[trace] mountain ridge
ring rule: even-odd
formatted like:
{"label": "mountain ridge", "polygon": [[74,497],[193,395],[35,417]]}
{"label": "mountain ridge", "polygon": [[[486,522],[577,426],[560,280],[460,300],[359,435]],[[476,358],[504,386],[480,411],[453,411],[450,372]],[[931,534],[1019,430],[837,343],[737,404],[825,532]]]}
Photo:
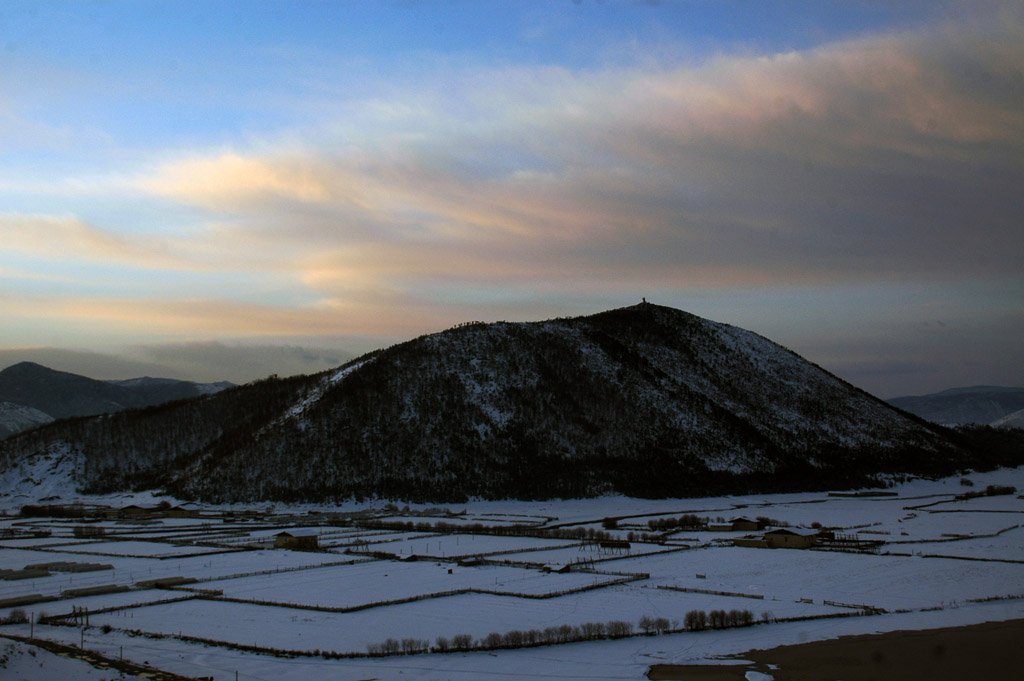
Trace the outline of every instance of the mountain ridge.
{"label": "mountain ridge", "polygon": [[[0,401],[30,409],[43,414],[52,420],[111,413],[126,409],[141,408],[170,401],[190,398],[225,389],[234,385],[226,382],[203,384],[173,379],[157,379],[146,377],[133,379],[106,381],[52,369],[31,361],[23,361],[7,367],[0,372]],[[11,418],[2,420],[0,427],[13,432],[36,425],[32,420],[18,419],[9,411]]]}
{"label": "mountain ridge", "polygon": [[367,496],[450,501],[474,497],[552,498],[617,493],[639,496],[692,496],[710,492],[857,485],[880,474],[922,473],[954,470],[972,457],[945,429],[898,410],[755,333],[669,308],[646,303],[592,315],[535,322],[469,323],[373,352],[331,371],[285,379],[272,378],[221,393],[169,405],[43,428],[8,441],[0,451],[9,464],[59,447],[82,458],[80,485],[90,491],[163,487],[179,497],[215,501],[256,500],[316,500]]}
{"label": "mountain ridge", "polygon": [[971,386],[944,390],[940,392],[922,395],[892,398],[886,401],[892,405],[935,423],[946,425],[957,425],[972,424],[991,425],[1004,424],[1003,419],[1011,414],[1024,408],[1024,387],[986,386]]}

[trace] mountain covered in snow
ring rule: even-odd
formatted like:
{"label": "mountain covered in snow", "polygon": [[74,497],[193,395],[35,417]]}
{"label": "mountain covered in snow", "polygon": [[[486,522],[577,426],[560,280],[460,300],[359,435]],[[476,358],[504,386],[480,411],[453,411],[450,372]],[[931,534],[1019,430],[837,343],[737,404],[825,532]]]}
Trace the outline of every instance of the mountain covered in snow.
{"label": "mountain covered in snow", "polygon": [[15,433],[30,429],[54,421],[53,417],[43,412],[33,408],[9,402],[0,402],[0,439],[4,438]]}
{"label": "mountain covered in snow", "polygon": [[589,316],[532,323],[471,323],[376,351],[326,373],[282,379],[272,378],[192,400],[96,418],[61,422],[0,442],[0,465],[9,469],[48,455],[71,461],[76,485],[90,492],[160,488],[182,497],[212,501],[303,500],[373,496],[414,500],[580,497],[613,492],[636,496],[694,496],[725,492],[855,486],[882,474],[950,472],[971,463],[975,454],[947,430],[900,411],[757,334],[669,308],[645,303]]}
{"label": "mountain covered in snow", "polygon": [[1024,388],[1018,387],[983,386],[948,389],[938,393],[916,396],[908,396],[889,399],[890,404],[933,422],[948,425],[973,424],[1006,426],[1015,422],[1012,418],[1004,421],[1009,415],[1024,409]]}
{"label": "mountain covered in snow", "polygon": [[998,428],[1011,428],[1024,429],[1024,409],[1021,409],[1004,416],[992,423],[991,425]]}
{"label": "mountain covered in snow", "polygon": [[102,381],[71,373],[57,371],[32,362],[22,362],[0,370],[0,403],[13,405],[0,410],[0,438],[56,419],[112,413],[126,409],[140,408],[217,392],[233,385],[225,382],[205,384],[179,380],[146,377],[124,380]]}

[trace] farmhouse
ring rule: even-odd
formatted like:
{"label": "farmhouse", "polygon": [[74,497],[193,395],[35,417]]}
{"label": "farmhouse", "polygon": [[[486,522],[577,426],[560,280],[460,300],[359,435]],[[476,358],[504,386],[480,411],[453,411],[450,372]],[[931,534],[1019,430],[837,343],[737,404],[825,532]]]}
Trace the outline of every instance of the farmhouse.
{"label": "farmhouse", "polygon": [[120,516],[139,516],[149,514],[153,512],[153,509],[148,509],[134,504],[122,508],[118,511]]}
{"label": "farmhouse", "polygon": [[319,549],[318,536],[314,534],[294,534],[284,531],[275,535],[275,549],[280,548],[298,550],[315,550]]}
{"label": "farmhouse", "polygon": [[767,531],[764,535],[765,545],[769,548],[790,548],[803,549],[811,547],[816,543],[817,535],[817,531],[804,532],[783,528]]}
{"label": "farmhouse", "polygon": [[199,508],[190,504],[188,505],[183,505],[175,506],[167,510],[166,513],[167,517],[174,518],[195,518],[200,516],[200,512]]}

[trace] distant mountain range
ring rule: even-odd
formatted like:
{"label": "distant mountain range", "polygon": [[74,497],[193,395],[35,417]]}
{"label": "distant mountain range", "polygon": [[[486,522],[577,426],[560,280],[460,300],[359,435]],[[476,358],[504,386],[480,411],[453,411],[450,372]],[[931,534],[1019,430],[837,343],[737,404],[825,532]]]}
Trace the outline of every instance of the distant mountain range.
{"label": "distant mountain range", "polygon": [[531,323],[471,323],[365,355],[334,370],[316,375],[258,381],[232,390],[101,418],[58,422],[0,442],[0,471],[15,471],[49,456],[86,492],[163,488],[179,497],[217,502],[266,500],[313,501],[356,497],[457,501],[470,497],[499,498],[581,497],[609,493],[658,497],[854,486],[878,482],[877,475],[943,474],[990,461],[959,434],[893,408],[760,335],[669,308],[646,303],[593,315]]}
{"label": "distant mountain range", "polygon": [[125,380],[103,381],[55,370],[30,362],[21,362],[0,371],[0,438],[56,419],[112,413],[126,409],[139,408],[218,392],[234,385],[226,382],[206,384],[170,379],[144,377]]}
{"label": "distant mountain range", "polygon": [[933,422],[947,425],[976,424],[1006,427],[1024,427],[1024,387],[975,386],[947,390],[932,394],[894,398],[887,400],[892,405]]}

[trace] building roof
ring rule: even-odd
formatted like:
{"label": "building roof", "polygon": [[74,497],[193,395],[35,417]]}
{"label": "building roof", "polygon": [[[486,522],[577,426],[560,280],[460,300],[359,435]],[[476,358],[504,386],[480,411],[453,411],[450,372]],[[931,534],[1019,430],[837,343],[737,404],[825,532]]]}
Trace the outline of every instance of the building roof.
{"label": "building roof", "polygon": [[818,534],[818,530],[801,528],[779,528],[765,532],[765,535],[781,535],[804,536],[813,536]]}

